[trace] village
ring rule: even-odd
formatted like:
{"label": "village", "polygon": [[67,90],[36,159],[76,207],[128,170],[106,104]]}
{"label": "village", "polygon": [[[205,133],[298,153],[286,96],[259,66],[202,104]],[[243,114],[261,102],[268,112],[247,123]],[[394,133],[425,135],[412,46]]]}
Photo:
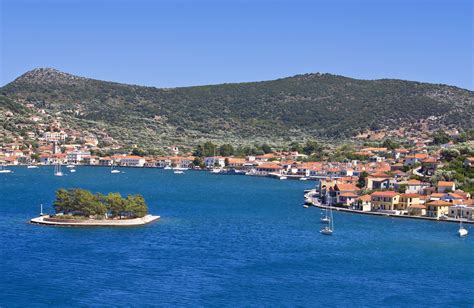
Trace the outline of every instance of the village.
{"label": "village", "polygon": [[[472,140],[464,143],[468,151],[460,156],[458,148],[451,140],[433,147],[433,140],[425,136],[411,136],[403,146],[395,147],[372,147],[356,146],[351,159],[347,158],[340,161],[311,161],[309,155],[295,151],[273,151],[257,155],[226,156],[214,155],[197,157],[189,148],[174,145],[164,149],[171,155],[133,155],[135,151],[103,155],[121,148],[114,140],[106,134],[97,135],[62,127],[60,121],[55,120],[46,125],[40,116],[33,116],[30,120],[34,123],[38,122],[34,131],[27,131],[21,136],[17,136],[8,142],[0,143],[0,165],[75,165],[115,167],[158,168],[182,170],[208,170],[217,174],[239,174],[253,176],[271,177],[282,180],[316,181],[317,185],[312,197],[316,197],[331,205],[362,212],[374,212],[395,215],[430,217],[438,219],[457,218],[473,220],[474,201],[471,197],[472,185],[465,191],[462,186],[471,183],[474,166],[474,157],[472,150]],[[467,175],[465,181],[461,183],[451,171],[442,170],[453,151],[457,159],[464,156],[461,167]]]}

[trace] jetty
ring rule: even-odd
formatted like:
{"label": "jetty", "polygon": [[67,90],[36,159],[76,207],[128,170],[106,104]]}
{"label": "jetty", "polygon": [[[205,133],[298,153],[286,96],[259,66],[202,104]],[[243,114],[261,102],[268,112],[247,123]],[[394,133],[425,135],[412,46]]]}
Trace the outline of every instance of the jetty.
{"label": "jetty", "polygon": [[160,216],[148,215],[143,216],[145,217],[126,219],[65,219],[52,217],[49,215],[44,215],[37,217],[30,220],[30,223],[35,224],[53,226],[78,227],[124,227],[139,226],[148,224],[156,221],[160,219]]}

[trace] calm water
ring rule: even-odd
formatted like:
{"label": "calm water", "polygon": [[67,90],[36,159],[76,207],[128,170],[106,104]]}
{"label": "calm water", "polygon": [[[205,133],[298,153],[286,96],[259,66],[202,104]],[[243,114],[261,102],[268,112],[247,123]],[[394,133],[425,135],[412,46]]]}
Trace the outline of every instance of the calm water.
{"label": "calm water", "polygon": [[[312,186],[310,182],[286,181],[240,176],[222,176],[199,172],[176,175],[169,171],[153,169],[126,169],[124,174],[110,174],[107,168],[78,167],[77,172],[61,178],[53,177],[51,168],[43,167],[39,169],[14,168],[13,174],[0,174],[0,306],[23,306],[28,304],[65,306],[104,305],[122,305],[283,306],[346,306],[350,305],[385,306],[452,306],[471,307],[474,303],[474,228],[470,227],[471,235],[464,240],[455,236],[457,226],[453,224],[415,221],[335,213],[336,234],[331,237],[319,235],[319,209],[302,207],[303,190]],[[28,219],[38,214],[40,202],[46,204],[45,210],[50,211],[55,190],[61,187],[79,187],[101,192],[141,193],[145,196],[151,212],[162,216],[161,221],[147,226],[126,229],[45,227],[26,224]]]}

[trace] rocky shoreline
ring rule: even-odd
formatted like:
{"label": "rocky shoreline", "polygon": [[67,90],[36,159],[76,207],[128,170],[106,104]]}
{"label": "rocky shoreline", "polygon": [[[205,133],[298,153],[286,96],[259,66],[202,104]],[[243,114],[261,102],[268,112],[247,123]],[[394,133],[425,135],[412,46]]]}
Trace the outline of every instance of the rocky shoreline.
{"label": "rocky shoreline", "polygon": [[89,227],[93,226],[108,227],[123,227],[138,226],[145,225],[151,223],[160,219],[160,216],[148,215],[141,218],[125,219],[104,220],[88,219],[81,220],[65,219],[56,219],[49,216],[51,215],[44,215],[37,217],[30,220],[30,223],[35,224],[54,226],[77,227]]}

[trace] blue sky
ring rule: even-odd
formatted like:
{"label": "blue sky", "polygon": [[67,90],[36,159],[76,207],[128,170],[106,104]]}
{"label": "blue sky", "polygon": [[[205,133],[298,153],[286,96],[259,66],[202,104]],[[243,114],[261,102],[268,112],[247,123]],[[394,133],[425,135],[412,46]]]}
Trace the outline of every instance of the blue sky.
{"label": "blue sky", "polygon": [[171,1],[42,0],[1,0],[1,65],[0,84],[5,84],[27,71],[37,67],[51,67],[78,75],[99,79],[161,87],[168,87],[264,80],[311,72],[324,72],[365,79],[394,78],[449,84],[473,90],[473,0],[426,1],[402,0],[264,1],[252,0],[219,1],[177,0]]}

